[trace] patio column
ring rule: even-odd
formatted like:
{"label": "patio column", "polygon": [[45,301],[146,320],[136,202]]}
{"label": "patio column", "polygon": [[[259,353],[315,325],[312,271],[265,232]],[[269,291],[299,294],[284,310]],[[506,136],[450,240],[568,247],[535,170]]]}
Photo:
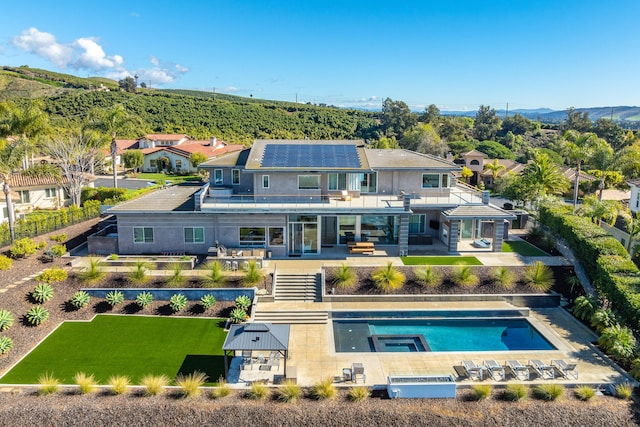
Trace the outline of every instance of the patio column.
{"label": "patio column", "polygon": [[493,240],[492,251],[495,252],[502,252],[502,249],[504,237],[504,233],[505,221],[501,219],[499,220],[494,220]]}
{"label": "patio column", "polygon": [[458,250],[459,233],[460,227],[460,220],[456,220],[452,219],[449,226],[449,233],[448,248],[449,252],[457,252]]}
{"label": "patio column", "polygon": [[399,244],[398,247],[400,256],[404,256],[408,255],[408,250],[409,228],[409,217],[406,215],[400,215],[399,233],[398,240]]}

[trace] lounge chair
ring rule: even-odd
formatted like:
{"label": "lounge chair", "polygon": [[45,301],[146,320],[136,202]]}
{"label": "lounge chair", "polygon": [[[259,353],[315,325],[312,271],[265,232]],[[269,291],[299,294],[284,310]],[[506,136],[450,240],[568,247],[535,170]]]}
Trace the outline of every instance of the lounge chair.
{"label": "lounge chair", "polygon": [[481,238],[483,239],[477,239],[473,241],[473,245],[474,247],[483,248],[489,248],[491,245],[491,241],[485,238]]}
{"label": "lounge chair", "polygon": [[358,376],[362,377],[363,382],[366,382],[366,376],[364,372],[364,367],[362,363],[353,363],[352,366],[352,382],[357,383]]}
{"label": "lounge chair", "polygon": [[467,376],[472,380],[483,380],[485,368],[484,366],[478,365],[472,360],[463,360],[462,365],[464,369]]}
{"label": "lounge chair", "polygon": [[528,367],[522,364],[517,360],[507,360],[506,363],[511,370],[515,378],[521,380],[530,380],[530,372]]}
{"label": "lounge chair", "polygon": [[551,360],[551,365],[556,367],[560,372],[566,379],[578,379],[578,375],[577,364],[573,363],[568,363],[564,360],[560,359]]}
{"label": "lounge chair", "polygon": [[487,370],[492,379],[496,381],[502,381],[506,379],[504,367],[495,360],[484,360],[483,364]]}
{"label": "lounge chair", "polygon": [[554,366],[548,365],[537,359],[529,360],[529,363],[534,369],[536,371],[540,378],[545,379],[554,379],[555,375]]}

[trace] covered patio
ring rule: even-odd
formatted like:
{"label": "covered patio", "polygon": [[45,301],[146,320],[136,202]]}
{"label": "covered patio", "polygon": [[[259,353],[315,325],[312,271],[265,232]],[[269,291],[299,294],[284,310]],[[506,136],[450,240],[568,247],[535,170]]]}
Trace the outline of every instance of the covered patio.
{"label": "covered patio", "polygon": [[[286,372],[289,345],[290,325],[286,324],[256,323],[232,324],[222,348],[224,353],[225,377],[229,383],[238,382],[249,382],[272,379],[275,374]],[[228,359],[229,354],[233,359],[230,365]]]}

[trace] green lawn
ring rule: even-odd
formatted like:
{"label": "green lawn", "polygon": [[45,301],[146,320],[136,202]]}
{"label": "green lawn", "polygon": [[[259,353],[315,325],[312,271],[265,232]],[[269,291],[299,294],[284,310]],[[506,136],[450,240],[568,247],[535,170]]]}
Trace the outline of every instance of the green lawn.
{"label": "green lawn", "polygon": [[483,265],[476,257],[468,256],[406,256],[401,258],[405,266],[406,265]]}
{"label": "green lawn", "polygon": [[535,246],[525,241],[518,240],[516,241],[507,241],[503,242],[502,252],[514,252],[520,255],[525,256],[548,256],[548,254]]}
{"label": "green lawn", "polygon": [[211,384],[225,373],[222,346],[226,337],[223,319],[209,319],[99,315],[91,322],[65,322],[42,343],[0,379],[0,383],[19,384],[37,384],[39,376],[46,372],[52,373],[64,384],[73,384],[73,376],[80,371],[94,375],[98,383],[105,384],[111,375],[128,375],[135,385],[143,376],[165,374],[172,380],[179,373],[187,374],[196,370],[206,373]]}
{"label": "green lawn", "polygon": [[172,175],[157,173],[138,173],[136,177],[138,179],[142,179],[153,182],[160,181],[169,181],[175,184],[179,184],[186,181],[200,181],[201,177],[198,175]]}

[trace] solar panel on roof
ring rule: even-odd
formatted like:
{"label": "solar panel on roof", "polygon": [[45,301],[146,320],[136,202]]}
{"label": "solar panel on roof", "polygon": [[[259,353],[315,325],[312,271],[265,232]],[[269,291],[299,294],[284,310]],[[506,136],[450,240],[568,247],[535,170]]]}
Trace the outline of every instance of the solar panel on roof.
{"label": "solar panel on roof", "polygon": [[361,167],[360,160],[357,149],[355,145],[337,144],[321,144],[315,145],[307,144],[303,145],[295,144],[267,144],[265,147],[260,167],[267,168],[351,168],[357,169]]}

